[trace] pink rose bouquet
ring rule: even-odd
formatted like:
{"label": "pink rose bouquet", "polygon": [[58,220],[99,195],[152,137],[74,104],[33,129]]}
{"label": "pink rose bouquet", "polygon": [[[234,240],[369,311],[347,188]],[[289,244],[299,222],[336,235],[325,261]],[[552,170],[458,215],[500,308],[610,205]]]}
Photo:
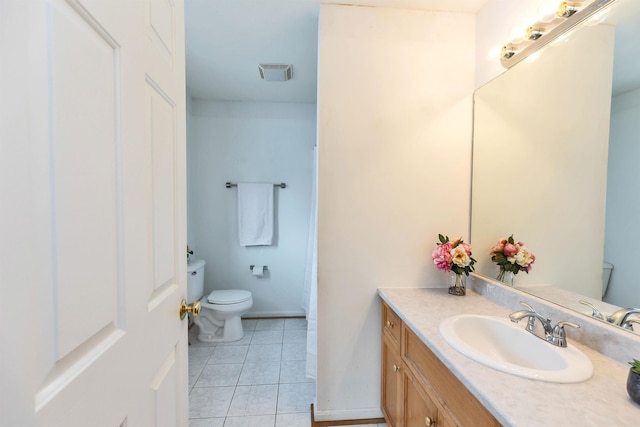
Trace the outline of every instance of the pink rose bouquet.
{"label": "pink rose bouquet", "polygon": [[532,269],[532,265],[535,260],[535,255],[527,248],[523,242],[516,242],[511,234],[510,237],[501,239],[498,243],[491,248],[490,252],[491,260],[497,264],[501,269],[497,280],[502,280],[506,271],[515,274],[521,271],[528,273]]}
{"label": "pink rose bouquet", "polygon": [[462,238],[450,241],[448,236],[439,235],[439,242],[433,252],[432,257],[434,263],[438,269],[447,272],[451,271],[459,275],[464,274],[468,276],[470,272],[474,271],[473,264],[477,261],[472,258],[471,245],[463,242]]}

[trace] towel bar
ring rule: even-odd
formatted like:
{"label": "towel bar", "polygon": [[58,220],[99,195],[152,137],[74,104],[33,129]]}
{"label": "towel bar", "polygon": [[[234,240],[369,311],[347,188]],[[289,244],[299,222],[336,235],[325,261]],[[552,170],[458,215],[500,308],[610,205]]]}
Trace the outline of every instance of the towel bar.
{"label": "towel bar", "polygon": [[[273,186],[275,187],[279,187],[283,189],[284,189],[288,186],[287,185],[286,183],[274,183]],[[237,187],[238,184],[236,183],[226,182],[225,185],[226,189],[227,188]]]}

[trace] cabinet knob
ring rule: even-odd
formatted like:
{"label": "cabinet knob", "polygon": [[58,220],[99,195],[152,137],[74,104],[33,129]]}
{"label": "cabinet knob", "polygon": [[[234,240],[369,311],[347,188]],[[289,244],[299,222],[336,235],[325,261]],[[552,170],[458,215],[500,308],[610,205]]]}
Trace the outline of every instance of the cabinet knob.
{"label": "cabinet knob", "polygon": [[390,328],[394,326],[394,324],[390,321],[389,320],[386,322],[386,326]]}
{"label": "cabinet knob", "polygon": [[398,365],[394,364],[393,366],[393,370],[396,372],[397,372],[401,369],[400,368]]}
{"label": "cabinet knob", "polygon": [[425,417],[425,424],[426,426],[435,427],[436,425],[436,424],[429,416]]}

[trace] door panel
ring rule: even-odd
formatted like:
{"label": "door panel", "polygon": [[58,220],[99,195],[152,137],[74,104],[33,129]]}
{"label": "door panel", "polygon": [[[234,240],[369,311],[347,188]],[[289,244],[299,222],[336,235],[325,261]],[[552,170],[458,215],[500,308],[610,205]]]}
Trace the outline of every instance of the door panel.
{"label": "door panel", "polygon": [[[56,362],[81,346],[101,332],[104,339],[112,334],[103,332],[123,324],[118,316],[122,290],[122,274],[118,252],[122,245],[121,238],[119,171],[121,166],[117,153],[121,150],[117,117],[121,108],[117,94],[119,86],[117,70],[118,49],[112,37],[78,5],[55,1],[52,5],[51,22],[51,110],[52,128],[51,136],[52,162],[51,167],[53,262],[56,266],[52,283],[54,290],[55,324],[55,338],[54,349]],[[88,300],[101,300],[101,304],[76,304]],[[93,345],[83,350],[89,351],[104,340],[93,340]],[[73,97],[74,93],[87,95]]]}
{"label": "door panel", "polygon": [[179,425],[176,402],[178,401],[178,381],[177,377],[179,371],[176,365],[176,354],[178,349],[173,349],[164,362],[152,381],[151,385],[154,395],[154,402],[155,426],[162,426],[171,427]]}
{"label": "door panel", "polygon": [[175,248],[176,218],[175,214],[176,196],[176,149],[175,110],[173,101],[162,91],[156,83],[147,79],[148,113],[147,131],[149,151],[148,155],[151,161],[150,180],[152,200],[152,205],[153,267],[153,292],[175,282],[176,269]]}
{"label": "door panel", "polygon": [[147,10],[147,20],[149,31],[157,46],[170,63],[173,64],[173,56],[175,48],[175,27],[174,22],[175,18],[175,14],[173,2],[169,0],[157,0],[149,2],[149,6]]}
{"label": "door panel", "polygon": [[0,348],[2,371],[0,386],[2,422],[8,425],[33,426],[66,426],[187,425],[187,357],[186,322],[178,318],[179,301],[186,296],[185,107],[183,1],[163,0],[7,0],[0,2],[0,50],[6,53],[0,71],[2,122],[0,129],[0,193],[2,204],[0,227],[2,241],[0,301],[11,301],[0,312],[2,324]]}

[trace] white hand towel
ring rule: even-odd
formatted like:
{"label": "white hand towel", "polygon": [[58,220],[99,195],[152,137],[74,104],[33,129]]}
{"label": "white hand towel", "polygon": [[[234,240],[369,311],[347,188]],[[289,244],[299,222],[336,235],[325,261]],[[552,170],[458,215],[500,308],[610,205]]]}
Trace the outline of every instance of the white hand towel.
{"label": "white hand towel", "polygon": [[274,193],[273,184],[261,183],[239,183],[237,188],[238,208],[239,241],[241,246],[271,245],[273,240],[273,234],[274,210],[273,199]]}

